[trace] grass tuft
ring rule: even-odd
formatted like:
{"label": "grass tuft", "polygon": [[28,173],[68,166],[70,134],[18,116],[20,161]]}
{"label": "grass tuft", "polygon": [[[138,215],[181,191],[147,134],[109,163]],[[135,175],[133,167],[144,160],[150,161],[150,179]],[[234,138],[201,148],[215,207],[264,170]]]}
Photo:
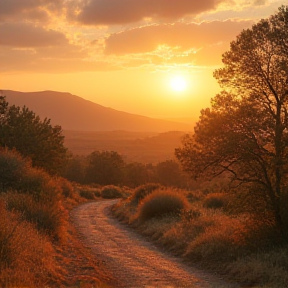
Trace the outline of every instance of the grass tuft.
{"label": "grass tuft", "polygon": [[138,187],[135,189],[131,199],[133,202],[133,203],[137,204],[148,195],[154,191],[160,189],[161,189],[162,186],[160,184],[154,183],[148,183],[143,185],[142,185]]}
{"label": "grass tuft", "polygon": [[156,190],[144,198],[140,204],[138,208],[138,218],[143,221],[148,220],[155,217],[161,217],[170,214],[179,214],[183,209],[187,209],[189,205],[187,199],[182,195],[173,190]]}

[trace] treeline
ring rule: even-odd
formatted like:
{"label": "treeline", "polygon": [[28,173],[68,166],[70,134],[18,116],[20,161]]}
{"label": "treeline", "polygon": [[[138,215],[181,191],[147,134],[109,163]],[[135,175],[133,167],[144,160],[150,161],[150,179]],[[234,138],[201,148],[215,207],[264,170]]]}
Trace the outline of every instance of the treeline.
{"label": "treeline", "polygon": [[165,186],[169,186],[181,188],[185,188],[192,185],[191,179],[182,170],[179,164],[174,160],[166,160],[155,165],[151,164],[146,164],[135,162],[130,163],[126,162],[124,156],[114,151],[95,151],[87,156],[71,156],[67,162],[67,164],[62,173],[62,176],[71,181],[83,184],[115,185],[126,186],[133,188],[146,183],[159,183]]}

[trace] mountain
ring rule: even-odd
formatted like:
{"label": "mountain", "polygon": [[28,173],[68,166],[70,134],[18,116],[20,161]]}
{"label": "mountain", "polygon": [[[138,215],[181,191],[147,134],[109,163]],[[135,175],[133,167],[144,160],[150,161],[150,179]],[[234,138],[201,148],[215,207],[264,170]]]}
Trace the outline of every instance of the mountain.
{"label": "mountain", "polygon": [[178,131],[191,131],[193,127],[187,124],[164,120],[151,118],[134,114],[132,114],[108,108],[69,93],[56,92],[52,91],[32,92],[20,92],[8,90],[2,90],[9,104],[13,104],[22,107],[24,105],[33,111],[43,119],[46,117],[50,119],[53,125],[61,125],[63,130],[92,131],[111,131],[120,130],[145,132],[143,131],[155,132]]}

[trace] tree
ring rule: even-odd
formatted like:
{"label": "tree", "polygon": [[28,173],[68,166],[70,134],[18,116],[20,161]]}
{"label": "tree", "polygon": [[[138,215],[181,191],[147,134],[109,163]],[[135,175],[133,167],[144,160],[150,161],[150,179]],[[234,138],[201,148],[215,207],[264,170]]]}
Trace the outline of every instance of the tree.
{"label": "tree", "polygon": [[87,168],[86,175],[88,183],[96,183],[102,185],[118,185],[122,183],[124,178],[124,161],[121,155],[114,151],[93,151],[88,157],[89,162]]}
{"label": "tree", "polygon": [[183,146],[176,150],[176,155],[182,164],[185,170],[195,177],[206,175],[213,177],[229,173],[234,184],[238,185],[245,184],[256,186],[271,208],[275,217],[275,221],[282,233],[287,235],[288,222],[287,213],[288,129],[288,6],[282,6],[276,14],[253,25],[251,29],[243,30],[235,41],[231,42],[230,50],[224,54],[222,59],[224,67],[214,71],[214,76],[224,90],[211,100],[211,107],[201,111],[201,115],[193,136],[187,136],[183,141]]}
{"label": "tree", "polygon": [[67,149],[64,146],[64,137],[62,134],[62,130],[60,126],[52,126],[50,123],[50,119],[45,118],[43,121],[32,111],[25,107],[21,108],[14,105],[10,107],[4,96],[0,96],[0,146],[9,148],[10,149],[15,149],[23,155],[23,156],[31,158],[33,166],[41,167],[49,172],[54,174],[60,171],[65,162]]}
{"label": "tree", "polygon": [[132,162],[125,165],[125,185],[129,186],[130,187],[134,187],[134,188],[143,184],[149,182],[148,171],[146,165],[141,163],[136,162]]}
{"label": "tree", "polygon": [[180,187],[186,184],[186,182],[182,171],[180,166],[176,161],[172,160],[168,160],[159,163],[156,165],[156,169],[157,181],[158,182],[163,185],[168,186]]}

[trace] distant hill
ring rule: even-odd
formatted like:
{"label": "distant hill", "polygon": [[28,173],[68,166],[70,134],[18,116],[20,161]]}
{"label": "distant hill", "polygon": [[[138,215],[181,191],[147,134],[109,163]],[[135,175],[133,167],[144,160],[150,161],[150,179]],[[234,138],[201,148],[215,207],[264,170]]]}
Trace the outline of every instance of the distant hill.
{"label": "distant hill", "polygon": [[61,125],[64,130],[91,131],[111,131],[120,130],[145,132],[188,131],[193,129],[192,125],[159,119],[156,119],[124,112],[105,107],[69,93],[56,92],[52,91],[32,92],[20,92],[8,90],[4,90],[3,93],[10,105],[14,104],[21,107],[25,106],[32,110],[43,119],[46,117],[51,119],[52,125]]}
{"label": "distant hill", "polygon": [[65,142],[65,146],[75,155],[87,155],[95,151],[115,151],[122,155],[127,162],[136,162],[157,164],[158,163],[166,160],[175,159],[175,154],[174,156],[175,148],[181,147],[181,140],[185,133],[186,132],[175,131],[162,133],[144,132],[112,131],[96,131],[92,132],[88,131],[72,131],[64,130]]}

